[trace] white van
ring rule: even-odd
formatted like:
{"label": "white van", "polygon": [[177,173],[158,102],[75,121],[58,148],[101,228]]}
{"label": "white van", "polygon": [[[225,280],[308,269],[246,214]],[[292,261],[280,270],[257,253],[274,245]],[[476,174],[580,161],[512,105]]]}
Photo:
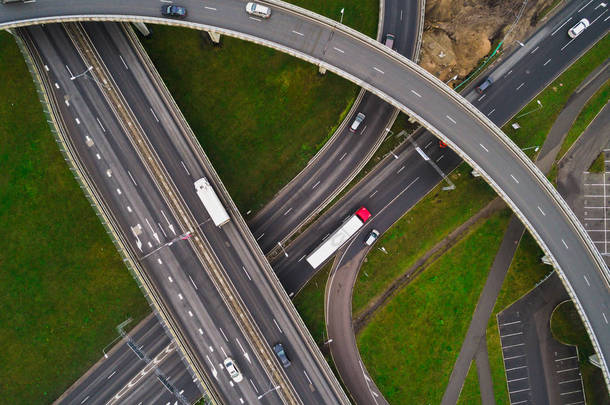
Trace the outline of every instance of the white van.
{"label": "white van", "polygon": [[269,7],[253,2],[248,2],[246,6],[246,12],[249,14],[257,16],[263,18],[269,18],[271,14],[271,10]]}

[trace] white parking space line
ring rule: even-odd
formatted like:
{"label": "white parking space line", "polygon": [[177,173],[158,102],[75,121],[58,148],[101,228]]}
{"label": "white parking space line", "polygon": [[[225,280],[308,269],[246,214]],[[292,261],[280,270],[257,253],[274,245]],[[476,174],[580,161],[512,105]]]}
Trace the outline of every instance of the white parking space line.
{"label": "white parking space line", "polygon": [[507,383],[518,381],[524,380],[530,378],[528,377],[520,377],[522,378],[518,378],[506,381],[509,382]]}
{"label": "white parking space line", "polygon": [[513,394],[521,392],[529,391],[531,389],[529,388],[526,388],[522,389],[514,391],[510,391],[510,394]]}
{"label": "white parking space line", "polygon": [[417,92],[413,90],[409,90],[418,97],[421,98],[422,96]]}
{"label": "white parking space line", "polygon": [[507,360],[518,358],[525,357],[525,354],[521,354],[523,355],[520,355],[509,357],[504,358],[505,362]]}
{"label": "white parking space line", "polygon": [[569,357],[562,358],[558,359],[555,359],[555,362],[559,362],[572,359],[578,358],[578,356],[571,356]]}
{"label": "white parking space line", "polygon": [[557,373],[561,373],[575,370],[578,370],[578,367],[573,367],[575,368],[571,368],[562,370],[558,370]]}
{"label": "white parking space line", "polygon": [[300,36],[304,36],[304,34],[300,32],[293,30],[292,29],[292,33],[296,34]]}
{"label": "white parking space line", "polygon": [[573,382],[582,381],[579,379],[572,379],[574,380],[562,381],[558,383],[560,384],[564,384]]}
{"label": "white parking space line", "polygon": [[506,369],[506,372],[520,369],[527,368],[527,364],[526,366],[521,366],[508,369]]}
{"label": "white parking space line", "polygon": [[554,31],[551,34],[551,36],[553,36],[564,26],[571,20],[572,20],[572,17],[569,18]]}
{"label": "white parking space line", "polygon": [[345,53],[344,51],[336,47],[334,47],[332,48],[338,52],[343,53],[341,54]]}
{"label": "white parking space line", "polygon": [[520,323],[522,322],[519,320],[515,321],[506,323],[500,324],[500,326],[506,326],[515,324]]}
{"label": "white parking space line", "polygon": [[382,74],[385,74],[383,73],[385,72],[380,69],[376,67],[373,67],[373,69]]}
{"label": "white parking space line", "polygon": [[518,343],[520,344],[516,344],[505,346],[503,346],[503,350],[511,348],[520,346],[524,346],[526,344],[524,343]]}
{"label": "white parking space line", "polygon": [[519,335],[523,334],[522,330],[521,332],[517,332],[504,335],[499,336],[502,338],[503,338]]}
{"label": "white parking space line", "polygon": [[576,391],[572,391],[564,393],[560,393],[560,395],[569,395],[575,393],[582,392],[582,390],[574,390]]}

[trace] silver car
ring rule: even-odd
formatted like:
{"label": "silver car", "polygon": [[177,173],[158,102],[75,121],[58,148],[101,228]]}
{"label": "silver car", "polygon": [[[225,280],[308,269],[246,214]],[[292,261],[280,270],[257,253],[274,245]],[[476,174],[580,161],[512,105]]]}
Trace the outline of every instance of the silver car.
{"label": "silver car", "polygon": [[226,369],[230,375],[233,381],[237,383],[241,382],[243,379],[243,377],[237,366],[234,361],[230,358],[226,358],[223,363]]}
{"label": "silver car", "polygon": [[363,122],[365,118],[365,114],[359,112],[355,118],[350,128],[351,133],[352,132],[356,132],[361,123]]}
{"label": "silver car", "polygon": [[263,18],[269,18],[271,14],[271,10],[269,7],[253,2],[248,2],[246,6],[246,12],[249,14],[257,16]]}
{"label": "silver car", "polygon": [[582,18],[578,23],[568,30],[568,34],[570,38],[575,38],[581,34],[590,24],[588,20],[586,18]]}

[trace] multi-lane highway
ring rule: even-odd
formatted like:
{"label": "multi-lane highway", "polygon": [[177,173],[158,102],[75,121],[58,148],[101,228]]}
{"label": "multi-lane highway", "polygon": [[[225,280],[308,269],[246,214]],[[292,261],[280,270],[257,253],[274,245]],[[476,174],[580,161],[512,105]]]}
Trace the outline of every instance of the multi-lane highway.
{"label": "multi-lane highway", "polygon": [[[297,176],[278,193],[249,223],[250,227],[263,251],[279,250],[278,242],[283,243],[306,222],[324,208],[354,177],[366,163],[377,149],[388,133],[386,129],[393,123],[398,111],[392,106],[369,92],[365,92],[361,99],[357,99],[356,104],[335,134],[322,149]],[[420,12],[424,12],[421,1],[415,0],[406,1],[386,0],[384,4],[384,16],[379,37],[383,41],[389,33],[395,36],[394,46],[396,51],[411,59],[416,58],[419,47],[422,20]],[[357,113],[363,113],[366,117],[357,133],[350,132],[349,127]]]}
{"label": "multi-lane highway", "polygon": [[[110,79],[91,74],[80,57],[69,44],[71,40],[60,26],[52,25],[43,28],[30,28],[28,34],[40,52],[41,72],[48,76],[70,135],[70,140],[104,200],[111,208],[134,251],[141,248],[138,257],[167,305],[171,307],[173,320],[180,324],[180,329],[187,337],[193,351],[204,366],[204,371],[218,386],[223,402],[238,403],[242,401],[255,402],[268,386],[273,388],[282,384],[271,372],[275,369],[283,373],[274,357],[264,358],[265,366],[260,365],[259,349],[243,329],[243,316],[237,323],[227,307],[225,291],[219,294],[189,242],[204,236],[214,248],[215,257],[231,275],[231,282],[244,291],[240,297],[262,331],[261,336],[269,352],[272,344],[283,341],[293,359],[293,365],[285,371],[288,383],[301,399],[296,401],[326,403],[345,402],[346,398],[333,384],[334,378],[325,362],[321,367],[290,313],[278,300],[253,253],[235,224],[231,223],[220,229],[214,227],[195,193],[193,180],[203,176],[213,179],[215,175],[202,162],[188,143],[170,105],[151,83],[140,88],[143,78],[152,79],[130,50],[113,48],[111,41],[95,44],[95,52],[111,54],[112,63],[122,66],[123,72],[113,77],[141,126],[164,165],[196,220],[197,226],[190,230],[194,236],[185,242],[178,237],[189,229],[180,226],[147,170],[132,143],[122,131],[129,124],[117,122],[98,87],[100,80]],[[243,383],[233,383],[222,368],[222,361],[228,356],[236,359],[245,377]],[[264,402],[277,403],[283,401],[285,387],[267,393]],[[109,24],[106,35],[126,35],[118,26]],[[88,29],[107,30],[102,26],[92,24]]]}
{"label": "multi-lane highway", "polygon": [[[487,118],[436,80],[405,59],[359,34],[328,20],[284,4],[273,2],[273,18],[263,21],[251,18],[244,14],[242,2],[211,2],[203,9],[200,3],[185,1],[191,12],[184,24],[195,27],[213,27],[217,31],[272,46],[323,66],[345,76],[412,115],[438,136],[444,139],[483,175],[509,204],[534,235],[553,262],[582,315],[595,347],[602,358],[606,379],[608,375],[605,360],[610,349],[610,338],[605,315],[609,313],[607,271],[600,255],[596,252],[584,230],[552,187],[521,153],[511,144]],[[157,21],[158,6],[148,4],[108,2],[94,4],[90,1],[79,2],[78,10],[68,9],[68,2],[40,1],[29,10],[27,17],[69,15],[79,18],[76,13],[93,15],[103,19],[124,18]],[[598,14],[591,19],[592,27],[583,36],[601,24],[605,33],[608,26],[607,10],[595,8]],[[21,5],[23,12],[10,11],[2,16],[4,21],[23,19],[29,3]],[[571,41],[562,50],[570,47]]]}

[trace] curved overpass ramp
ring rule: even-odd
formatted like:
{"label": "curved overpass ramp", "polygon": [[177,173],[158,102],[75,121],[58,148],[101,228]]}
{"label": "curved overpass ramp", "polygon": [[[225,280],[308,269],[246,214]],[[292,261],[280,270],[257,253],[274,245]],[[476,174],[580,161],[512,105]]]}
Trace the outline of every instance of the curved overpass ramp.
{"label": "curved overpass ramp", "polygon": [[[190,14],[185,20],[169,20],[159,16],[160,4],[137,0],[131,2],[82,0],[77,3],[66,0],[39,0],[34,3],[3,5],[0,17],[0,29],[49,22],[83,20],[121,20],[180,25],[197,29],[211,30],[271,47],[324,67],[358,84],[415,118],[430,131],[446,142],[479,172],[510,206],[528,228],[553,263],[578,309],[602,363],[606,385],[610,383],[607,360],[610,356],[610,277],[606,265],[577,219],[553,187],[532,163],[496,126],[464,99],[412,62],[369,38],[334,21],[280,1],[269,1],[274,13],[269,20],[262,20],[246,15],[243,2],[235,0],[181,1]],[[599,24],[610,24],[600,19]]]}

